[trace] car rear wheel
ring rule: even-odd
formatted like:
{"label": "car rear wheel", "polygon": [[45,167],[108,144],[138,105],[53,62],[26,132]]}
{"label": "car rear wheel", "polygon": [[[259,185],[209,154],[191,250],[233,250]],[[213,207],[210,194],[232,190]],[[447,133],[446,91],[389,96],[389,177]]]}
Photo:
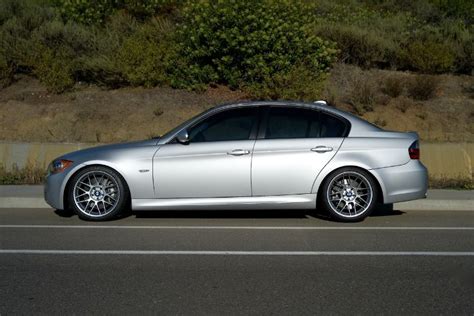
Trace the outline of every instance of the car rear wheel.
{"label": "car rear wheel", "polygon": [[84,169],[73,176],[69,192],[69,200],[74,210],[80,218],[87,220],[98,221],[111,219],[119,215],[126,207],[129,195],[122,178],[119,174],[110,168],[99,166],[92,166]]}
{"label": "car rear wheel", "polygon": [[371,176],[366,171],[355,168],[342,168],[330,174],[324,183],[321,197],[324,208],[328,211],[331,217],[337,220],[348,222],[358,221],[363,219],[368,216],[372,212],[377,199],[377,187],[375,182]]}

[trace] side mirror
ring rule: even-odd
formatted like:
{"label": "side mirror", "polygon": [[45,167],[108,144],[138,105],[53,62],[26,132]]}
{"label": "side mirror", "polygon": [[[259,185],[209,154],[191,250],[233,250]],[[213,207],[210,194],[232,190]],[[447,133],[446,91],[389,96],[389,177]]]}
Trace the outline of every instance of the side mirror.
{"label": "side mirror", "polygon": [[184,144],[189,144],[189,138],[188,131],[185,129],[183,129],[177,134],[176,139],[179,143]]}

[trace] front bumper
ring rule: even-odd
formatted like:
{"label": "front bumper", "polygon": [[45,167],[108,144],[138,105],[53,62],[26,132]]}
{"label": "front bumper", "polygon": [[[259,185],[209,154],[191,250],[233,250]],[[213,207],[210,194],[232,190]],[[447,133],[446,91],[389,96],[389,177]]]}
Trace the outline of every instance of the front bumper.
{"label": "front bumper", "polygon": [[63,188],[64,178],[64,174],[60,173],[58,174],[49,174],[46,178],[44,189],[44,197],[47,204],[56,209],[60,209],[60,210],[64,209]]}
{"label": "front bumper", "polygon": [[426,167],[418,160],[411,160],[406,164],[400,166],[376,169],[371,170],[381,182],[382,189],[384,192],[384,202],[385,204],[426,198],[428,186],[428,172]]}

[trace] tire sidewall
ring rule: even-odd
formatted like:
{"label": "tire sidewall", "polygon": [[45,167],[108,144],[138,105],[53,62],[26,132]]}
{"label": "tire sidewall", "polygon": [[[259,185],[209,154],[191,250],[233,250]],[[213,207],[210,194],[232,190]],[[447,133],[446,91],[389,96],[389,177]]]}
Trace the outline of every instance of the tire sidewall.
{"label": "tire sidewall", "polygon": [[[377,202],[378,198],[378,191],[376,183],[372,176],[366,171],[358,168],[345,167],[334,171],[326,178],[322,187],[322,191],[320,192],[319,197],[321,201],[321,204],[325,211],[335,220],[343,222],[355,222],[360,221],[364,219],[371,214]],[[357,173],[363,176],[368,182],[371,187],[372,191],[372,199],[368,208],[365,212],[353,217],[346,217],[342,216],[333,210],[327,198],[327,194],[330,184],[333,180],[335,178],[341,174],[347,172],[352,172]]]}
{"label": "tire sidewall", "polygon": [[[107,167],[97,166],[90,166],[92,167],[87,167],[74,174],[71,180],[71,185],[69,186],[68,195],[69,207],[77,214],[79,218],[89,221],[104,221],[113,219],[118,217],[125,210],[129,196],[128,190],[124,184],[125,182],[121,176],[117,172],[112,169]],[[105,215],[101,217],[96,217],[90,216],[82,212],[76,205],[74,198],[74,189],[77,182],[83,175],[89,172],[93,172],[94,171],[98,171],[103,172],[114,178],[118,185],[118,189],[120,190],[119,199],[118,203],[112,211]]]}

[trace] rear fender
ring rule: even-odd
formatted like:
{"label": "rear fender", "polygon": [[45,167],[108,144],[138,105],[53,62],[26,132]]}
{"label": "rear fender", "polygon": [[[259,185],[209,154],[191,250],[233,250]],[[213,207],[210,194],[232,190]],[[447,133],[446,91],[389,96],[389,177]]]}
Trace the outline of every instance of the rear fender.
{"label": "rear fender", "polygon": [[378,183],[380,187],[382,196],[384,201],[387,194],[387,191],[383,181],[378,174],[371,171],[368,165],[358,162],[333,159],[318,175],[313,184],[312,191],[313,194],[318,195],[319,188],[321,187],[323,182],[330,173],[338,169],[345,167],[353,167],[362,169],[370,173]]}

